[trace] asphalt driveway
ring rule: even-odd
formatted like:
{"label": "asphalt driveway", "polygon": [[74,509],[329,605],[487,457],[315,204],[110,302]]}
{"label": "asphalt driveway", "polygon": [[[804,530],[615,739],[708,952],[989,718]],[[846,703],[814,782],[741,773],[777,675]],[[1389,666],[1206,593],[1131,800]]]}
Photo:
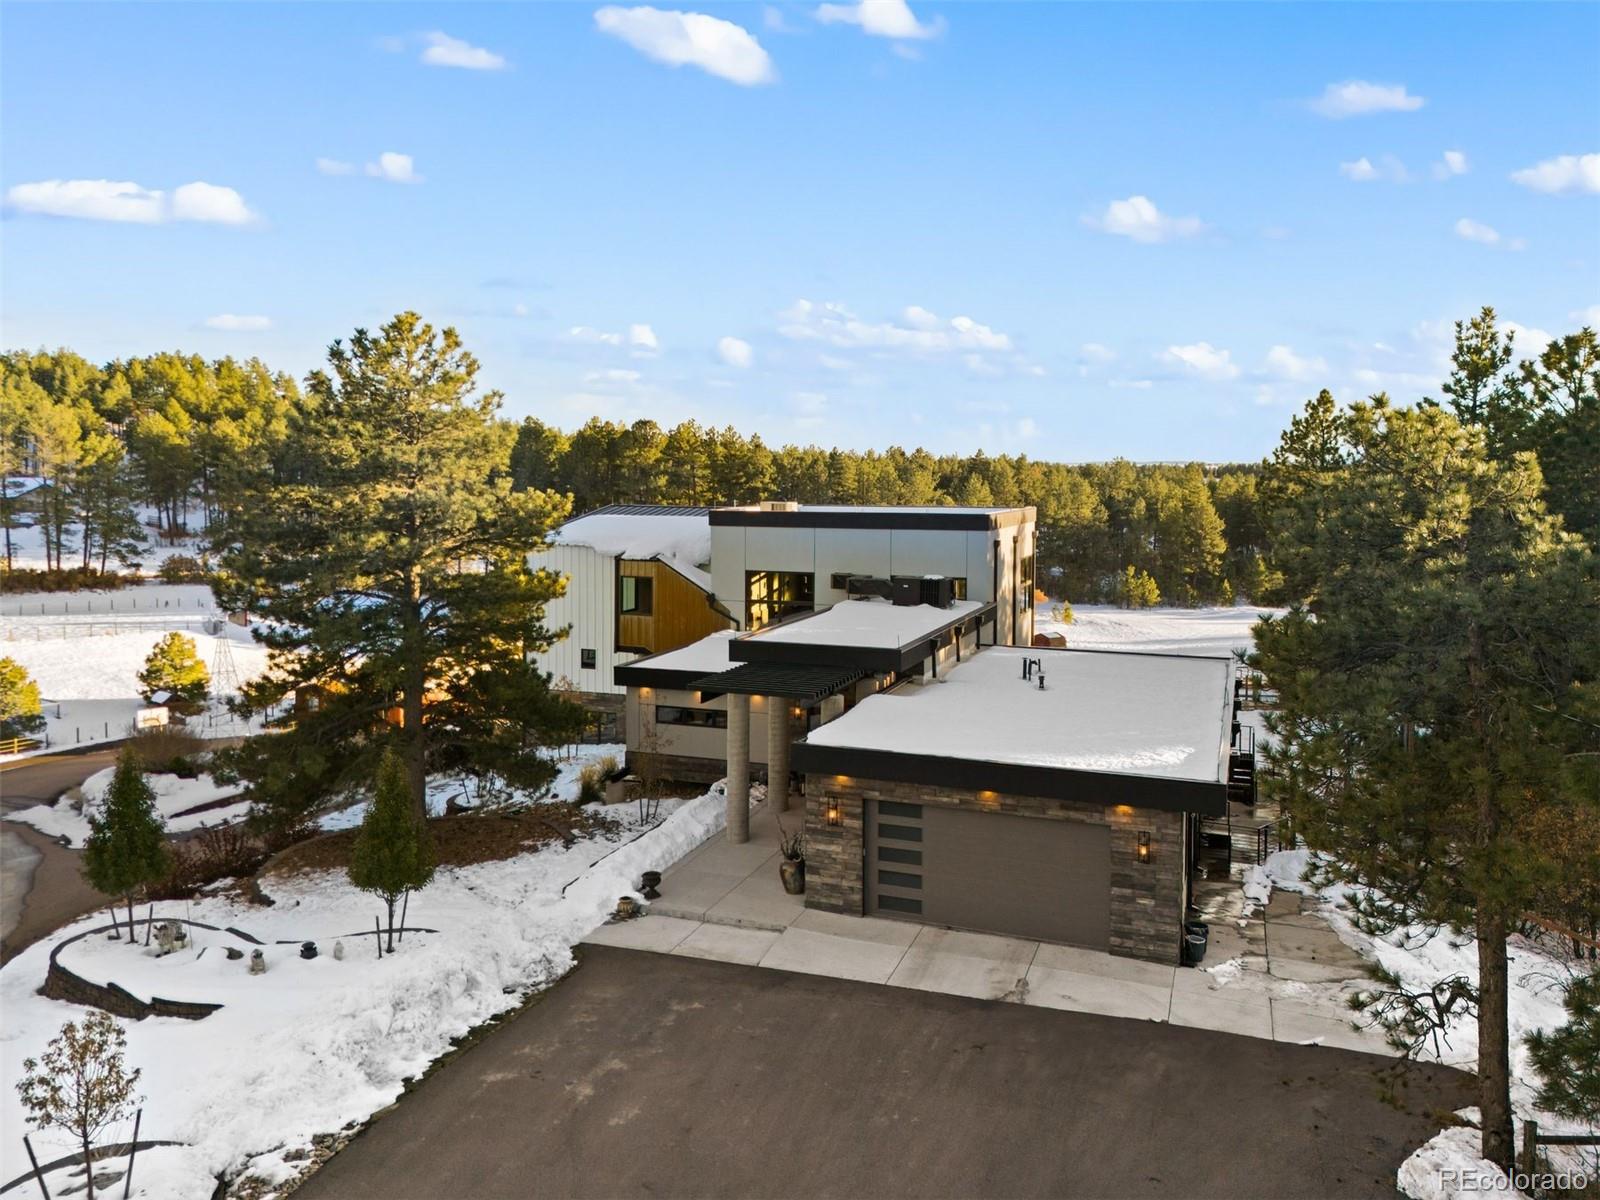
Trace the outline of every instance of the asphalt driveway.
{"label": "asphalt driveway", "polygon": [[1050,1010],[591,945],[580,968],[536,1004],[437,1071],[325,1165],[296,1195],[314,1198],[673,1197],[1393,1197],[1395,1169],[1412,1148],[1439,1130],[1438,1114],[1470,1103],[1464,1076],[1434,1068],[1414,1073],[1396,1109],[1379,1097],[1377,1073],[1391,1061],[1346,1050],[1286,1044],[1164,1024]]}

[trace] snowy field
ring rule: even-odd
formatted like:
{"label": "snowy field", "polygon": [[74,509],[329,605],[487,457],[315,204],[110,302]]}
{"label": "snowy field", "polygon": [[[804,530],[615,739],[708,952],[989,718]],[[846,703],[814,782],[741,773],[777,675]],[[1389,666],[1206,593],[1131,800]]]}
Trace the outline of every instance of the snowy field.
{"label": "snowy field", "polygon": [[[181,833],[242,820],[248,813],[248,801],[213,807],[208,807],[239,793],[239,785],[220,785],[203,773],[190,780],[171,774],[147,774],[145,778],[155,794],[157,811],[162,815],[168,833]],[[88,777],[75,797],[69,792],[52,805],[37,805],[7,813],[6,819],[26,824],[51,837],[64,839],[69,846],[83,847],[90,833],[89,816],[102,808],[115,768],[107,768]]]}
{"label": "snowy field", "polygon": [[[266,670],[267,653],[243,627],[224,622],[207,586],[148,583],[116,591],[91,593],[30,593],[0,596],[0,655],[21,662],[40,686],[49,743],[56,748],[125,737],[136,711],[143,706],[136,677],[155,643],[174,629],[194,638],[198,654],[213,673],[214,691],[224,689],[231,669],[232,690]],[[213,715],[191,719],[188,727],[202,736],[244,733],[244,727],[221,714],[220,704]]]}
{"label": "snowy field", "polygon": [[[143,524],[148,543],[137,555],[142,573],[153,575],[167,558],[177,555],[198,558],[201,553],[199,536],[193,536],[170,543],[157,537],[155,526],[155,511],[147,506],[137,506],[137,515]],[[47,569],[43,531],[36,526],[17,526],[10,530],[13,566],[17,569]],[[82,544],[79,528],[71,525],[67,530],[69,548],[65,556],[68,567],[81,564],[81,554],[75,553]],[[114,570],[117,565],[113,562],[107,566]]]}
{"label": "snowy field", "polygon": [[1052,618],[1054,602],[1042,602],[1036,606],[1036,632],[1063,634],[1069,648],[1138,651],[1228,657],[1254,648],[1252,626],[1263,616],[1281,614],[1284,610],[1258,606],[1130,609],[1099,605],[1073,605],[1074,621],[1063,625]]}
{"label": "snowy field", "polygon": [[[634,803],[599,809],[625,825],[619,836],[550,845],[511,860],[440,870],[433,884],[410,898],[408,925],[439,930],[438,934],[407,934],[395,954],[378,961],[369,931],[382,903],[352,888],[339,872],[325,872],[267,884],[275,905],[261,908],[218,897],[157,906],[157,913],[242,929],[267,944],[268,972],[256,977],[225,953],[227,945],[248,946],[224,934],[198,931],[194,946],[161,959],[102,934],[78,943],[63,956],[86,978],[116,981],[136,994],[224,1004],[201,1022],[159,1018],[127,1023],[129,1064],[144,1069],[142,1138],[181,1140],[187,1145],[139,1154],[133,1194],[166,1200],[206,1200],[220,1171],[281,1184],[297,1175],[313,1136],[349,1128],[398,1098],[405,1078],[419,1074],[460,1036],[557,979],[573,966],[572,947],[611,912],[620,896],[633,893],[642,870],[665,868],[724,827],[726,802],[717,788],[693,800],[665,802],[659,823],[641,828]],[[75,932],[106,923],[99,913],[34,946],[0,970],[0,1139],[14,1147],[27,1129],[14,1089],[22,1058],[39,1053],[64,1022],[87,1010],[36,995],[51,947]],[[74,1149],[59,1133],[33,1135],[42,1161]],[[307,939],[318,943],[319,957],[302,960],[297,949]],[[575,770],[560,790],[566,799],[575,792]],[[105,1141],[126,1140],[125,1127],[108,1131]]]}

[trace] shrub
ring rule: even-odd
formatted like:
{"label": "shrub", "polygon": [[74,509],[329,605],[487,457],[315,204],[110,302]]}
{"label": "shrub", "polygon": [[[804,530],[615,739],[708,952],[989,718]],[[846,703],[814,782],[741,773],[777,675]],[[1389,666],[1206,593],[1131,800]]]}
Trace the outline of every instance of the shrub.
{"label": "shrub", "polygon": [[137,731],[125,744],[146,772],[173,774],[192,779],[198,772],[200,756],[205,752],[206,744],[202,739],[177,727],[168,726]]}
{"label": "shrub", "polygon": [[37,733],[45,724],[38,685],[23,666],[9,657],[0,658],[0,738],[7,739]]}
{"label": "shrub", "polygon": [[580,768],[579,778],[578,803],[583,805],[601,803],[605,797],[605,783],[618,770],[618,764],[614,756],[605,756]]}
{"label": "shrub", "polygon": [[211,576],[206,567],[200,560],[188,555],[172,555],[163,561],[156,572],[163,582],[175,584],[190,583],[207,583]]}
{"label": "shrub", "polygon": [[170,869],[161,879],[150,887],[148,894],[152,900],[174,900],[192,897],[200,888],[221,879],[251,876],[269,857],[269,847],[240,824],[203,829],[188,839],[172,846]]}
{"label": "shrub", "polygon": [[117,590],[138,582],[137,574],[122,574],[112,571],[103,572],[79,567],[70,569],[13,569],[0,572],[0,593],[8,594],[33,592],[94,591]]}

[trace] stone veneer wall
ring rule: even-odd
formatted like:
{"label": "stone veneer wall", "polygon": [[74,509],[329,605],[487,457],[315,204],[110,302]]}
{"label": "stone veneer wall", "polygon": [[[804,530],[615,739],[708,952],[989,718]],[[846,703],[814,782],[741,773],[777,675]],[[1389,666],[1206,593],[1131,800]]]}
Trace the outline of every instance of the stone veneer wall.
{"label": "stone veneer wall", "polygon": [[[1185,814],[1124,806],[1100,806],[1028,796],[992,795],[985,799],[972,791],[926,785],[809,774],[806,789],[807,907],[860,916],[864,909],[863,846],[865,801],[878,799],[1104,825],[1110,828],[1110,954],[1172,964],[1180,961],[1183,913],[1186,901]],[[1150,862],[1137,862],[1138,832],[1150,832]],[[842,825],[829,827],[825,818],[828,804],[838,802]]]}

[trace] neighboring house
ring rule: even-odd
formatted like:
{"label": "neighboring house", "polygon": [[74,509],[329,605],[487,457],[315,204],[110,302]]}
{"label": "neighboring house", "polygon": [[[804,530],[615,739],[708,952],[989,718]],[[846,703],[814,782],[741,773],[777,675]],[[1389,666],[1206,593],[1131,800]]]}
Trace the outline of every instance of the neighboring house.
{"label": "neighboring house", "polygon": [[[3,499],[4,512],[0,515],[14,527],[25,527],[44,511],[56,492],[54,485],[37,476],[13,476],[4,479]],[[27,520],[17,520],[23,516]]]}
{"label": "neighboring house", "polygon": [[[1007,601],[950,599],[950,586],[933,579],[880,596],[875,581],[856,581],[859,597],[746,634],[726,633],[616,669],[628,691],[628,766],[643,778],[727,779],[728,837],[747,840],[751,777],[767,779],[769,805],[781,813],[797,788],[803,798],[808,907],[1054,941],[1165,963],[1178,962],[1201,820],[1227,814],[1234,753],[1235,673],[1232,659],[1034,648],[1000,637]],[[1012,636],[1021,641],[1032,627],[1012,620]]]}
{"label": "neighboring house", "polygon": [[577,692],[586,705],[612,719],[622,713],[624,688],[613,680],[614,668],[635,658],[673,649],[732,626],[732,618],[712,601],[710,577],[704,566],[711,554],[707,508],[612,504],[569,521],[551,535],[549,547],[530,556],[530,564],[568,577],[565,594],[546,605],[546,625],[555,631],[570,625],[568,635],[534,659],[542,669]]}

